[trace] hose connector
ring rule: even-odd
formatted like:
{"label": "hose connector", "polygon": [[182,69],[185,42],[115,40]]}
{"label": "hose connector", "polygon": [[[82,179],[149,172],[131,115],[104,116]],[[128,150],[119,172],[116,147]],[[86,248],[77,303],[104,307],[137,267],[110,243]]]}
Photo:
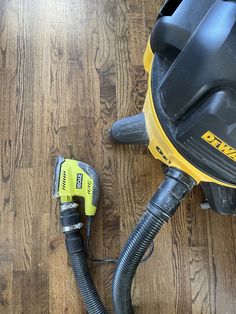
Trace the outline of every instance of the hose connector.
{"label": "hose connector", "polygon": [[61,204],[60,209],[61,210],[60,217],[61,224],[63,232],[65,235],[65,242],[68,254],[72,254],[83,251],[84,248],[82,236],[80,233],[81,228],[82,229],[83,225],[80,220],[80,216],[76,209],[77,209],[78,205],[77,203],[73,202],[67,202],[69,203],[65,203]]}
{"label": "hose connector", "polygon": [[175,168],[169,168],[166,175],[165,179],[156,192],[152,198],[147,206],[147,210],[155,216],[167,222],[174,214],[176,210],[179,206],[181,201],[189,191],[191,191],[193,187],[197,184],[195,180],[187,174],[180,170]]}

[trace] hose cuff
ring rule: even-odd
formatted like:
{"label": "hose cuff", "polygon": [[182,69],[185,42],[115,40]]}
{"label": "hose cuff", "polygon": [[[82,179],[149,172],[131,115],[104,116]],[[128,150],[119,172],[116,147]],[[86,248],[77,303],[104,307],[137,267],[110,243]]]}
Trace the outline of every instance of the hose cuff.
{"label": "hose cuff", "polygon": [[173,216],[176,210],[179,206],[181,201],[188,192],[192,190],[192,189],[196,184],[195,180],[187,174],[180,170],[173,168],[169,168],[169,169],[166,175],[166,178],[155,193],[147,207],[150,212],[157,217],[164,220],[166,222]]}
{"label": "hose cuff", "polygon": [[68,254],[73,254],[78,253],[84,250],[83,241],[82,236],[77,234],[75,235],[69,235],[65,240],[66,247]]}
{"label": "hose cuff", "polygon": [[72,203],[65,203],[61,205],[61,210],[60,221],[63,228],[63,232],[66,233],[76,230],[82,229],[83,225],[80,221],[80,216],[76,209],[78,206],[78,204],[74,202],[70,202]]}
{"label": "hose cuff", "polygon": [[147,210],[156,217],[160,219],[160,220],[164,222],[168,222],[171,217],[170,214],[169,214],[165,212],[158,206],[154,203],[149,203],[147,206]]}

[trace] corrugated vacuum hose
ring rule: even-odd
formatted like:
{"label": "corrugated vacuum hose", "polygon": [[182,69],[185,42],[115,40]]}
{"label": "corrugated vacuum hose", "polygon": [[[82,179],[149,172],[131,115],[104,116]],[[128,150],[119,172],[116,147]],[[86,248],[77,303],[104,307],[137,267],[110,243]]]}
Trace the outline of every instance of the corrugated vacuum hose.
{"label": "corrugated vacuum hose", "polygon": [[76,281],[76,283],[81,295],[87,311],[90,314],[107,314],[106,310],[101,300],[94,283],[91,277],[90,272],[87,261],[87,253],[84,247],[83,240],[80,230],[84,225],[80,222],[80,218],[76,210],[77,203],[72,202],[61,205],[61,215],[60,219],[63,227],[63,231],[65,235],[65,242],[67,251]]}
{"label": "corrugated vacuum hose", "polygon": [[133,313],[133,309],[131,299],[131,287],[134,275],[139,264],[146,251],[155,237],[158,233],[165,222],[167,222],[173,216],[181,201],[189,191],[191,191],[196,183],[190,176],[179,170],[171,167],[168,171],[165,179],[149,203],[143,216],[130,236],[120,255],[113,279],[113,284],[112,288],[113,294],[113,302],[115,314],[129,314]]}
{"label": "corrugated vacuum hose", "polygon": [[83,251],[84,252],[80,252],[73,254],[69,254],[69,256],[71,264],[74,274],[76,280],[77,286],[79,289],[84,302],[88,313],[91,314],[105,314],[107,313],[105,308],[99,296],[95,286],[92,280],[88,266],[85,252]]}

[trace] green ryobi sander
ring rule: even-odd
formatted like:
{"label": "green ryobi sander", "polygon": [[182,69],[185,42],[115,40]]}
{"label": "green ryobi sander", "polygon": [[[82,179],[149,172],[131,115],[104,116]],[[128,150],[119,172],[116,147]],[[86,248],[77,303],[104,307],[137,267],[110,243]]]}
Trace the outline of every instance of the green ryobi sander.
{"label": "green ryobi sander", "polygon": [[[163,162],[167,168],[165,179],[148,204],[145,212],[126,243],[117,261],[113,279],[113,304],[115,314],[133,314],[131,299],[131,284],[137,268],[147,250],[163,225],[172,217],[187,193],[196,185],[201,184],[210,207],[217,212],[228,215],[236,215],[236,1],[224,0],[167,0],[161,10],[150,36],[144,57],[144,66],[149,75],[148,90],[144,106],[143,113],[114,122],[110,132],[113,139],[119,144],[146,144],[153,156]],[[66,237],[67,250],[71,258],[72,267],[88,313],[107,313],[90,276],[87,264],[87,257],[80,232],[82,226],[73,197],[79,195],[88,200],[87,215],[94,214],[97,202],[92,202],[95,185],[98,181],[88,165],[86,169],[81,163],[73,161],[73,165],[67,160],[60,159],[57,163],[55,181],[55,196],[61,197],[61,220]],[[67,167],[66,174],[62,171]]]}

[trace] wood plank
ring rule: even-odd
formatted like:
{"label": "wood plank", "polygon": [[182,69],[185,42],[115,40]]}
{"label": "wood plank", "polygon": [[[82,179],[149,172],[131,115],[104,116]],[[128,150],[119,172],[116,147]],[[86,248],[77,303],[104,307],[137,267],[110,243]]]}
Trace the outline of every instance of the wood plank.
{"label": "wood plank", "polygon": [[13,201],[12,189],[13,179],[14,181],[13,175],[14,175],[12,170],[13,162],[12,160],[13,156],[13,145],[11,141],[0,141],[0,179],[1,177],[0,186],[0,213],[3,212],[7,212],[12,211],[12,199]]}
{"label": "wood plank", "polygon": [[13,289],[12,285],[13,273],[13,265],[11,260],[8,261],[6,260],[3,261],[2,256],[0,259],[0,312],[5,314],[9,314],[12,313],[12,307]]}
{"label": "wood plank", "polygon": [[17,14],[13,9],[12,2],[6,0],[2,0],[0,8],[0,70],[10,70],[10,72],[16,71],[17,63],[17,35],[18,27]]}
{"label": "wood plank", "polygon": [[45,282],[47,287],[47,272],[42,274],[36,271],[13,271],[13,282],[12,309],[12,313],[24,313],[28,314],[33,313],[49,313],[48,309],[45,305],[44,293],[48,294],[47,289],[45,292],[45,284],[41,284]]}
{"label": "wood plank", "polygon": [[209,256],[210,272],[211,302],[212,312],[221,313],[223,312],[228,313],[235,313],[235,298],[236,300],[235,291],[235,271],[236,273],[235,265],[236,255],[235,257],[233,230],[232,231],[231,217],[220,216],[219,214],[210,212],[208,218],[208,240],[211,254]]}
{"label": "wood plank", "polygon": [[207,226],[207,218],[208,212],[201,209],[200,204],[204,199],[202,191],[200,188],[195,188],[193,192],[190,195],[186,203],[188,228],[189,236],[188,234],[189,250],[190,276],[191,284],[192,306],[192,313],[211,313],[210,293],[209,280],[210,276],[209,267],[209,254]]}
{"label": "wood plank", "polygon": [[7,69],[0,69],[0,113],[1,111],[0,118],[0,140],[4,141],[15,141],[16,119],[16,83],[15,79],[16,77],[15,73]]}
{"label": "wood plank", "polygon": [[20,169],[15,172],[14,188],[13,186],[14,196],[14,225],[13,250],[13,255],[14,271],[25,271],[30,270],[31,266],[32,244],[32,236],[33,232],[32,227],[32,220],[34,208],[33,207],[32,180],[33,176],[32,169]]}
{"label": "wood plank", "polygon": [[177,211],[171,222],[172,224],[172,242],[173,256],[173,260],[175,279],[176,301],[176,313],[191,313],[192,309],[191,288],[189,277],[190,277],[189,257],[188,244],[188,234],[186,220],[186,210],[185,206],[181,206]]}
{"label": "wood plank", "polygon": [[129,16],[128,14],[129,22],[129,30],[130,34],[129,39],[129,45],[130,57],[134,65],[138,65],[142,64],[144,52],[147,44],[147,39],[149,34],[147,32],[145,14],[145,5],[144,1],[140,1],[136,0],[134,1],[130,1],[129,6]]}
{"label": "wood plank", "polygon": [[192,302],[192,314],[205,313],[211,313],[210,307],[209,286],[209,282],[208,259],[208,252],[206,247],[192,247],[189,249],[190,267],[191,288]]}
{"label": "wood plank", "polygon": [[13,268],[13,249],[12,251],[13,236],[14,216],[13,205],[12,184],[14,179],[12,169],[12,141],[0,141],[0,208],[0,313],[4,313],[8,314],[12,313],[12,290]]}
{"label": "wood plank", "polygon": [[[16,145],[16,168],[30,168],[32,164],[32,151],[31,149],[33,145],[33,115],[34,93],[33,87],[35,63],[37,62],[37,53],[35,53],[35,32],[37,32],[37,21],[38,17],[37,14],[33,14],[35,9],[37,9],[36,2],[28,2],[20,1],[19,4],[17,17],[19,22],[18,28],[17,45],[17,57],[16,80],[16,93],[17,97],[16,104],[16,139],[15,137]],[[31,15],[27,14],[31,10]]]}

